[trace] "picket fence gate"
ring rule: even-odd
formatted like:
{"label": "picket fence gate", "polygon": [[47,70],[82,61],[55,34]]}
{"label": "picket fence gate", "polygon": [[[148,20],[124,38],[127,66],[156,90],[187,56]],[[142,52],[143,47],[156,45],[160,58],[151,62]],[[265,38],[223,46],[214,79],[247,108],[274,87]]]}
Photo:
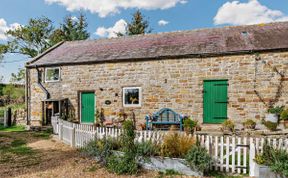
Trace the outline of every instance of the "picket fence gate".
{"label": "picket fence gate", "polygon": [[[212,155],[215,161],[211,168],[218,171],[239,174],[249,174],[249,176],[255,176],[255,164],[254,160],[257,153],[262,153],[265,140],[266,139],[268,143],[275,148],[288,150],[288,138],[258,138],[251,137],[229,136],[194,135],[195,139],[197,138],[201,145],[206,148],[209,154]],[[122,130],[117,128],[96,127],[92,125],[82,124],[77,124],[62,120],[57,117],[52,117],[52,121],[53,133],[57,135],[59,139],[73,147],[80,148],[84,147],[86,144],[95,139],[101,139],[105,137],[117,138],[121,134]],[[151,141],[154,143],[160,143],[167,132],[163,131],[136,131],[136,136],[135,141],[140,142]],[[183,132],[178,132],[181,134],[186,134]]]}

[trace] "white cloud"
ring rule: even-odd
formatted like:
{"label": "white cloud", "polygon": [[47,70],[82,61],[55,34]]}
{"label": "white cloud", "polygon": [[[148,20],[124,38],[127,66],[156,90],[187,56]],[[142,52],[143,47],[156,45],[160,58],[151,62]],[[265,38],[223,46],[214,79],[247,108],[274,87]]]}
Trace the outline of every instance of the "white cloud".
{"label": "white cloud", "polygon": [[176,6],[177,3],[183,4],[187,3],[187,0],[44,0],[49,4],[56,3],[65,6],[68,11],[86,10],[92,12],[90,13],[95,13],[99,14],[100,17],[105,17],[110,14],[112,14],[119,13],[121,9],[135,8],[140,9],[150,10],[159,9],[167,9]]}
{"label": "white cloud", "polygon": [[159,26],[164,26],[168,24],[169,24],[169,22],[165,20],[159,20],[158,23]]}
{"label": "white cloud", "polygon": [[246,3],[242,3],[238,1],[228,2],[226,2],[223,6],[219,8],[217,13],[215,17],[214,18],[214,24],[217,25],[225,24],[240,25],[256,24],[261,23],[266,23],[278,21],[283,21],[288,20],[288,16],[284,15],[281,11],[277,10],[272,10],[258,2],[258,0],[250,0]]}
{"label": "white cloud", "polygon": [[77,22],[79,19],[75,16],[73,16],[71,17],[72,21]]}
{"label": "white cloud", "polygon": [[7,25],[7,23],[2,17],[0,20],[0,40],[6,40],[7,39],[7,35],[6,37],[5,32],[9,29]]}
{"label": "white cloud", "polygon": [[101,37],[104,37],[113,38],[117,37],[117,33],[122,33],[122,34],[126,33],[127,22],[125,20],[121,19],[117,21],[113,27],[105,28],[106,27],[101,27],[97,28],[96,32],[94,33],[97,35]]}
{"label": "white cloud", "polygon": [[11,29],[19,28],[20,26],[20,24],[16,23],[15,23],[8,25],[6,21],[4,20],[6,19],[0,18],[0,40],[7,40],[8,38],[7,34],[6,36],[5,33],[6,32]]}

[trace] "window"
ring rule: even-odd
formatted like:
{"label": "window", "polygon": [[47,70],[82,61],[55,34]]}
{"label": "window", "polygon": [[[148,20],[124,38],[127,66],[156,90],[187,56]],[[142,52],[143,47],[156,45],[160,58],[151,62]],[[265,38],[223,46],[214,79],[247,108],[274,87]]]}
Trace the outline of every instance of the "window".
{"label": "window", "polygon": [[126,107],[140,107],[141,105],[141,88],[139,87],[127,87],[123,88],[123,106]]}
{"label": "window", "polygon": [[58,67],[56,68],[46,68],[45,73],[45,82],[55,82],[60,81],[60,68]]}

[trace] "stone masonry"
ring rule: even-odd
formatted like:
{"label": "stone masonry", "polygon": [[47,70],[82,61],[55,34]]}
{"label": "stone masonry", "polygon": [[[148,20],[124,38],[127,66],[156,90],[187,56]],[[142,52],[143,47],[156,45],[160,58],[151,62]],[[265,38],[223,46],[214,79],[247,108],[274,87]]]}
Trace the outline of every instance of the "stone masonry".
{"label": "stone masonry", "polygon": [[[260,53],[259,56],[254,54],[236,55],[228,55],[217,57],[170,59],[149,60],[103,63],[80,65],[71,65],[61,66],[61,81],[53,83],[44,83],[44,87],[50,92],[52,98],[68,98],[75,113],[74,119],[79,120],[78,115],[78,91],[92,90],[96,93],[96,106],[99,111],[103,107],[106,119],[116,117],[120,110],[125,109],[128,113],[132,108],[136,114],[137,121],[140,123],[146,122],[144,118],[146,114],[152,113],[164,107],[171,108],[180,113],[191,116],[202,123],[203,107],[203,80],[208,79],[228,79],[228,95],[229,99],[228,110],[228,117],[239,123],[248,118],[257,119],[259,122],[265,115],[267,108],[266,104],[271,100],[276,99],[276,105],[288,105],[288,51],[278,52]],[[33,125],[41,124],[42,106],[40,102],[46,98],[44,94],[37,84],[37,73],[35,68],[29,69],[30,77],[29,85],[30,91],[29,105],[30,109],[30,116]],[[131,108],[124,108],[122,102],[122,88],[132,86],[142,87],[142,100],[141,107]],[[113,102],[109,105],[104,104],[107,99]],[[284,75],[281,78],[277,71]]]}

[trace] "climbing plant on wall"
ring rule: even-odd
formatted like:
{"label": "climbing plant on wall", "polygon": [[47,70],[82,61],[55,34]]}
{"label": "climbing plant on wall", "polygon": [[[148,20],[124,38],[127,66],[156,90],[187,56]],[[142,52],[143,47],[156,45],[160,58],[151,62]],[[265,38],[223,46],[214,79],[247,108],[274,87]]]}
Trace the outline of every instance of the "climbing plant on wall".
{"label": "climbing plant on wall", "polygon": [[[255,93],[261,101],[267,108],[272,108],[279,100],[283,94],[283,89],[284,85],[283,84],[285,77],[285,71],[281,71],[275,66],[273,66],[273,64],[262,59],[259,54],[255,54],[255,64],[254,83],[253,87]],[[270,83],[274,83],[276,86],[276,90],[274,96],[266,100],[261,92],[259,92],[257,83],[260,78],[261,78],[259,68],[261,64],[268,68],[271,74],[268,79]],[[278,78],[276,80],[272,82],[272,81],[275,76]],[[265,76],[269,75],[266,73],[264,73]]]}

